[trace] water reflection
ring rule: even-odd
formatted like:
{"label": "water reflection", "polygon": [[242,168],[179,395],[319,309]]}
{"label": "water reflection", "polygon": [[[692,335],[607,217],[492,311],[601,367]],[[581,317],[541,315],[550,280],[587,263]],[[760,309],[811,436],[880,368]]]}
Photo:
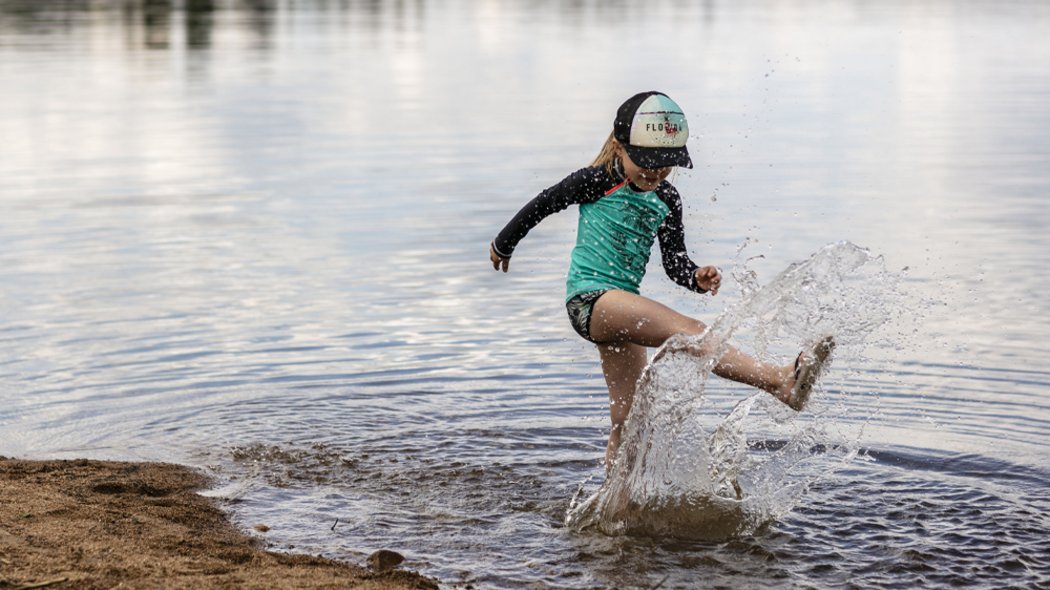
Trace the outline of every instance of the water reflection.
{"label": "water reflection", "polygon": [[[141,10],[141,24],[144,30],[143,41],[143,46],[148,49],[169,49],[170,43],[172,2],[168,0],[144,0],[138,8]],[[125,15],[125,22],[131,24],[129,33],[135,30],[136,5],[127,3],[124,7]]]}
{"label": "water reflection", "polygon": [[[423,0],[308,0],[304,2],[282,2],[278,0],[70,0],[50,2],[31,0],[1,0],[0,13],[4,16],[0,29],[38,33],[101,26],[117,12],[128,30],[141,30],[142,35],[132,35],[138,42],[133,46],[149,49],[171,49],[184,39],[186,48],[210,48],[216,18],[236,17],[239,27],[256,33],[261,44],[267,44],[274,36],[273,25],[280,14],[295,19],[307,14],[323,15],[326,19],[366,31],[419,29],[434,10],[434,3]],[[567,30],[593,23],[608,23],[639,17],[645,13],[662,16],[679,16],[698,17],[710,24],[721,10],[716,0],[705,0],[698,5],[686,8],[669,1],[641,4],[627,0],[575,0],[564,2],[524,2],[512,1],[479,4],[471,17],[493,25],[505,22],[509,14],[526,19],[550,19],[553,14]]]}
{"label": "water reflection", "polygon": [[151,0],[39,2],[32,0],[5,0],[0,3],[0,32],[16,32],[20,34],[74,34],[86,29],[111,29],[118,21],[128,49],[165,50],[181,49],[200,50],[212,48],[216,18],[236,17],[241,31],[254,35],[255,41],[249,45],[257,49],[271,48],[278,5],[278,0],[233,0],[225,3],[220,0]]}
{"label": "water reflection", "polygon": [[186,30],[187,46],[192,49],[205,49],[211,46],[211,39],[215,7],[213,0],[187,0],[185,7]]}

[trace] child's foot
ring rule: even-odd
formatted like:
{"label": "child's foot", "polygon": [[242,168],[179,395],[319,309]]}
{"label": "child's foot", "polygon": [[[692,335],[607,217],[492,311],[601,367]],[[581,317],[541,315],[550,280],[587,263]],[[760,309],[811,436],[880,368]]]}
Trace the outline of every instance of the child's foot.
{"label": "child's foot", "polygon": [[802,351],[796,359],[791,385],[786,395],[778,396],[780,400],[796,411],[801,411],[808,402],[813,386],[824,370],[826,362],[835,346],[832,336],[826,336],[817,343],[809,352]]}

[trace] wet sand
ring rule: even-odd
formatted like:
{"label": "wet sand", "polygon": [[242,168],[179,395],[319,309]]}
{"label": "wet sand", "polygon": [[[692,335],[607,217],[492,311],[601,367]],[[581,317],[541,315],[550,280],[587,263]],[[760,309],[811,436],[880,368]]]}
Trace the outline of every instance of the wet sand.
{"label": "wet sand", "polygon": [[26,461],[0,457],[0,589],[55,588],[59,589],[160,588],[286,588],[437,589],[435,581],[398,569],[382,572],[318,557],[273,553],[261,548],[262,541],[237,530],[213,501],[195,493],[209,484],[206,476],[189,468],[170,464],[91,461]]}

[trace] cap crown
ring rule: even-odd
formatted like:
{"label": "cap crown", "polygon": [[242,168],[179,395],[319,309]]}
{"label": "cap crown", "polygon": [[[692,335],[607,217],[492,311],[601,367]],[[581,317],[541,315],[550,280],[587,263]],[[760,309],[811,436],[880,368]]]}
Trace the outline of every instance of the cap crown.
{"label": "cap crown", "polygon": [[660,148],[680,148],[685,146],[689,135],[687,121],[681,108],[671,99],[665,95],[654,93],[645,98],[634,111],[630,126],[629,144],[637,147]]}

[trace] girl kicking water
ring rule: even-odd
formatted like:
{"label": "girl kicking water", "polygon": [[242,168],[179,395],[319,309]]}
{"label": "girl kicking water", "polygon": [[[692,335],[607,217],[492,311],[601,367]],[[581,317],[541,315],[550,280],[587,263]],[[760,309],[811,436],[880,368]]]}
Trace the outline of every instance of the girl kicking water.
{"label": "girl kicking water", "polygon": [[[618,448],[624,422],[629,414],[637,381],[647,363],[646,347],[658,347],[674,334],[699,335],[706,329],[705,324],[639,294],[639,289],[654,242],[659,239],[663,266],[668,276],[678,284],[697,293],[716,295],[721,285],[721,272],[714,266],[697,266],[686,252],[681,197],[666,179],[675,166],[693,168],[686,146],[688,126],[681,108],[664,93],[652,91],[636,94],[619,107],[610,136],[592,165],[577,171],[541,193],[521,209],[490,244],[490,259],[495,269],[507,272],[513,251],[521,239],[546,216],[579,204],[579,224],[567,280],[566,306],[572,326],[579,335],[597,345],[609,393],[612,425],[606,452],[606,467],[610,466]],[[730,346],[714,366],[714,374],[767,391],[796,411],[803,409],[833,343],[827,338],[810,351],[799,354],[794,365],[776,366],[763,363]],[[685,350],[699,357],[709,352],[698,344],[689,344]]]}

